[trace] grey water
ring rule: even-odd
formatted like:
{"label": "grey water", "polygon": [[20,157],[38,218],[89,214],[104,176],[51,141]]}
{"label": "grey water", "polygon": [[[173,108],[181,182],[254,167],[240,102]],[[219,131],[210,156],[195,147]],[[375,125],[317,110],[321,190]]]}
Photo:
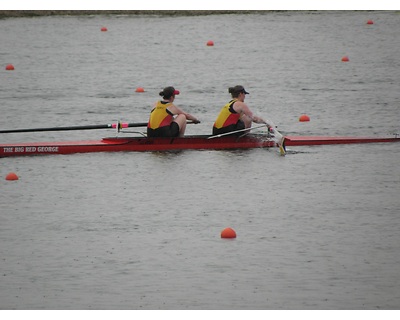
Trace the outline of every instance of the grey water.
{"label": "grey water", "polygon": [[[1,252],[0,309],[61,310],[65,309],[192,310],[337,310],[400,309],[400,146],[396,144],[365,144],[289,148],[287,156],[281,157],[276,149],[258,149],[242,151],[191,151],[159,153],[104,153],[11,158],[0,159],[0,232]],[[374,11],[294,12],[198,16],[142,16],[108,15],[20,18],[0,19],[0,129],[32,128],[147,121],[149,112],[162,87],[173,85],[181,92],[174,103],[201,119],[201,124],[187,126],[187,134],[208,134],[219,109],[229,100],[228,87],[241,83],[250,92],[245,101],[255,113],[273,121],[282,133],[294,135],[385,135],[400,132],[400,32],[400,15],[393,11]],[[108,130],[1,134],[0,143],[36,141],[100,139],[116,133]],[[236,239],[221,239],[220,234],[225,227],[232,227],[238,235]],[[19,181],[5,181],[8,172],[18,173]],[[310,116],[311,122],[299,122],[298,117],[304,113]],[[8,63],[14,64],[15,71],[4,70]],[[135,93],[136,87],[144,87],[145,93]],[[208,40],[214,41],[214,46],[205,46]],[[340,61],[347,54],[349,62]]]}

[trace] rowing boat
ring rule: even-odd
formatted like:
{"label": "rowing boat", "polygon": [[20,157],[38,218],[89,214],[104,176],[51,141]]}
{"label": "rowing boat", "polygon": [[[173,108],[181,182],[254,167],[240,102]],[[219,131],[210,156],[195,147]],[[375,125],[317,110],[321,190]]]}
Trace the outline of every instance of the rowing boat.
{"label": "rowing boat", "polygon": [[253,148],[274,147],[274,142],[264,135],[261,136],[249,134],[240,138],[232,136],[226,136],[214,139],[207,139],[211,136],[205,135],[201,135],[170,138],[125,137],[109,137],[98,140],[74,141],[30,143],[4,144],[0,144],[0,157],[54,154],[88,153],[91,152],[121,152],[144,151],[169,151],[189,149],[246,149]]}
{"label": "rowing boat", "polygon": [[[137,137],[109,137],[98,140],[68,141],[54,142],[38,142],[16,143],[0,144],[0,157],[11,157],[41,155],[104,152],[123,152],[164,151],[171,151],[192,149],[213,150],[236,149],[269,148],[277,146],[276,142],[267,134],[248,133],[239,137],[230,135],[218,137],[207,135],[189,135],[184,137],[170,138],[148,138],[143,136]],[[391,142],[400,142],[400,137],[396,136],[386,137],[343,137],[321,136],[285,136],[285,146],[306,146],[319,145],[342,144],[374,143]]]}

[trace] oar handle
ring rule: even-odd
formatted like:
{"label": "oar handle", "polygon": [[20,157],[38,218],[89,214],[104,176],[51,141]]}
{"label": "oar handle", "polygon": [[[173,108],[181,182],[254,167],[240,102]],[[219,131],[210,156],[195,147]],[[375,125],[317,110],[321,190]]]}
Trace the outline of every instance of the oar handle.
{"label": "oar handle", "polygon": [[[137,127],[147,127],[148,123],[149,122],[143,122],[141,123],[120,123],[120,128]],[[112,124],[112,128],[116,128],[118,124]]]}

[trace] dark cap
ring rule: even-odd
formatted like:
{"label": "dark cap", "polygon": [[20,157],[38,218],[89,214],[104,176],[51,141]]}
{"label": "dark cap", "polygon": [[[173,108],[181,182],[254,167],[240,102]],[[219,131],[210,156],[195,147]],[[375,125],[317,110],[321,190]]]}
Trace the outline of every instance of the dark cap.
{"label": "dark cap", "polygon": [[230,87],[228,91],[229,91],[229,93],[233,94],[237,93],[236,94],[242,93],[242,92],[246,94],[248,94],[250,93],[246,91],[244,87],[240,85],[237,85],[233,87]]}
{"label": "dark cap", "polygon": [[161,96],[168,99],[169,98],[172,96],[178,95],[181,93],[173,87],[171,86],[165,88],[158,94]]}

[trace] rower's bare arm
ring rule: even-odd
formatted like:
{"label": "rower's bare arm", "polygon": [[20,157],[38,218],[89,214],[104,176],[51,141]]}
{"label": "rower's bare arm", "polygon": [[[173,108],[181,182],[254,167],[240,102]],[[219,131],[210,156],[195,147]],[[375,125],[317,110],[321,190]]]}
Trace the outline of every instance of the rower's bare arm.
{"label": "rower's bare arm", "polygon": [[196,124],[201,122],[194,116],[190,114],[186,113],[185,114],[186,118],[189,120],[193,121],[193,123],[194,123]]}
{"label": "rower's bare arm", "polygon": [[238,101],[234,103],[233,109],[238,113],[240,113],[245,115],[251,119],[253,119],[253,114],[246,104],[240,101]]}
{"label": "rower's bare arm", "polygon": [[253,116],[253,122],[260,124],[263,123],[263,124],[267,124],[267,122],[262,118],[258,116]]}
{"label": "rower's bare arm", "polygon": [[173,105],[172,107],[171,105],[170,111],[174,113],[175,114],[183,114],[185,115],[187,120],[190,120],[194,122],[195,123],[200,123],[200,122],[197,118],[190,114],[185,112],[177,106]]}
{"label": "rower's bare arm", "polygon": [[234,109],[238,112],[240,112],[244,114],[250,118],[253,122],[258,123],[266,123],[266,121],[260,117],[253,114],[251,110],[249,108],[245,103],[236,103]]}

